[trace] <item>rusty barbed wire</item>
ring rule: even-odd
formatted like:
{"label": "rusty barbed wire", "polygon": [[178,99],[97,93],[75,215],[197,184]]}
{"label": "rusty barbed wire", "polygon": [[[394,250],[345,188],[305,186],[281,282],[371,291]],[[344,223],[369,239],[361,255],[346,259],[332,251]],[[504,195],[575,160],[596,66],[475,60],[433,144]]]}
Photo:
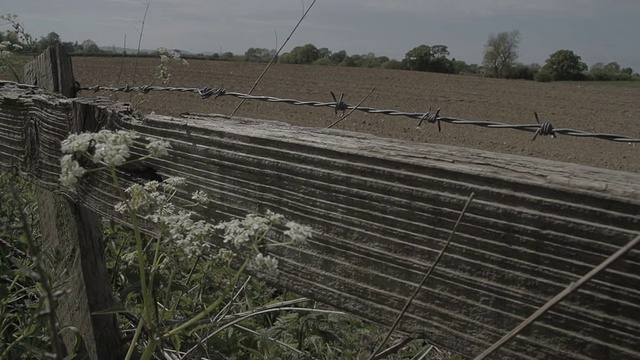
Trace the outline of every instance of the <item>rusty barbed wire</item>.
{"label": "rusty barbed wire", "polygon": [[494,129],[511,129],[525,131],[534,133],[533,141],[539,136],[548,135],[555,139],[558,134],[582,138],[593,138],[617,142],[640,143],[640,138],[610,133],[597,133],[568,128],[556,128],[549,122],[541,122],[537,112],[534,112],[536,123],[522,124],[512,124],[482,120],[471,120],[453,117],[440,117],[440,108],[434,113],[429,109],[426,113],[408,112],[391,109],[379,109],[368,107],[350,105],[344,102],[344,93],[339,98],[331,91],[334,102],[309,101],[248,94],[228,91],[224,88],[218,87],[206,87],[202,88],[188,87],[152,86],[148,85],[140,86],[131,86],[127,85],[119,87],[103,86],[98,85],[86,87],[77,87],[76,91],[89,91],[132,92],[147,93],[151,91],[170,92],[188,92],[197,94],[203,99],[211,97],[231,96],[236,98],[301,106],[324,107],[334,108],[335,114],[351,109],[372,114],[380,114],[390,116],[401,116],[414,119],[419,121],[418,128],[425,120],[429,123],[437,123],[439,131],[441,130],[441,122],[460,125],[471,125]]}

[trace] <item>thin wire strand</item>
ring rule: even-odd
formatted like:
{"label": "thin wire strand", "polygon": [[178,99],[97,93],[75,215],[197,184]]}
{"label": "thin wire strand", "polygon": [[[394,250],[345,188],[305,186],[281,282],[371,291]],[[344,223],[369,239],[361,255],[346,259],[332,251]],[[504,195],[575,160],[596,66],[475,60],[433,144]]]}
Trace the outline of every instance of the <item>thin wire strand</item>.
{"label": "thin wire strand", "polygon": [[[77,87],[78,91],[87,91],[136,92],[147,93],[151,91],[170,92],[187,92],[199,94],[202,98],[228,96],[244,99],[301,106],[324,107],[336,108],[337,102],[306,101],[266,96],[252,95],[236,92],[230,92],[223,88],[207,88],[147,86],[129,86],[113,87],[96,85],[89,87]],[[632,143],[640,143],[640,138],[610,133],[600,133],[590,132],[568,128],[550,128],[550,123],[511,124],[484,120],[471,120],[453,117],[443,117],[437,116],[434,121],[460,125],[471,125],[494,129],[512,129],[546,135],[556,134],[582,138],[593,138],[617,142]],[[358,111],[374,114],[380,114],[390,116],[402,116],[417,120],[424,120],[425,113],[407,112],[390,109],[378,109],[366,107],[347,105],[346,110],[354,109]],[[34,86],[5,81],[1,81],[0,84],[13,84],[24,89],[36,89]],[[550,129],[551,133],[544,133]]]}

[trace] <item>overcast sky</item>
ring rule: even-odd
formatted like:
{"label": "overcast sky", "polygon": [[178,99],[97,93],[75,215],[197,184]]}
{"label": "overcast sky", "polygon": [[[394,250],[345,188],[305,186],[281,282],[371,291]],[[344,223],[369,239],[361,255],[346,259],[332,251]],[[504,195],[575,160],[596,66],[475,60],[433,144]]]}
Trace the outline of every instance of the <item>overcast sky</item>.
{"label": "overcast sky", "polygon": [[[345,50],[350,54],[374,53],[401,60],[407,51],[420,44],[448,46],[452,57],[471,63],[481,63],[485,43],[489,34],[518,29],[522,36],[519,60],[524,63],[543,63],[550,54],[560,49],[572,49],[590,66],[595,63],[616,61],[623,67],[630,67],[640,73],[640,0],[318,0],[285,49],[309,43],[335,51]],[[195,52],[230,51],[241,55],[249,47],[276,48],[276,34],[281,45],[303,12],[301,0],[151,0],[141,48],[154,49],[161,46]],[[55,30],[65,42],[92,39],[101,46],[121,46],[126,33],[127,47],[135,48],[147,0],[1,0],[0,13],[16,13],[31,35],[41,36]],[[308,7],[312,0],[303,0]],[[10,30],[6,24],[0,30]]]}

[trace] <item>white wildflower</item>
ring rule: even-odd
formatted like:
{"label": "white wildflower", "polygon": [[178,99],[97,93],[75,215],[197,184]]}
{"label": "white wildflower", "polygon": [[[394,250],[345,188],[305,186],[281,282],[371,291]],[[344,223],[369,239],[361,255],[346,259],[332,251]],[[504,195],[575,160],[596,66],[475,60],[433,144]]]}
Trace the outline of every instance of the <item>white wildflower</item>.
{"label": "white wildflower", "polygon": [[205,205],[209,203],[210,201],[207,194],[200,190],[198,190],[193,193],[191,198],[199,204],[201,205]]}
{"label": "white wildflower", "polygon": [[263,236],[271,227],[271,222],[266,218],[259,215],[253,214],[248,214],[242,222],[242,226],[257,237]]}
{"label": "white wildflower", "polygon": [[145,191],[149,192],[153,192],[157,191],[158,187],[160,186],[160,182],[159,182],[155,180],[152,180],[147,182],[142,186]]}
{"label": "white wildflower", "polygon": [[96,147],[95,152],[93,156],[93,161],[96,163],[103,163],[108,166],[119,166],[125,163],[129,156],[130,156],[129,147],[125,145],[103,144],[97,144]]}
{"label": "white wildflower", "polygon": [[168,149],[172,147],[169,142],[162,140],[150,138],[146,139],[150,142],[146,146],[146,148],[149,152],[150,156],[155,157],[159,157],[163,156],[168,155]]}
{"label": "white wildflower", "polygon": [[62,143],[61,148],[62,152],[70,154],[78,152],[87,152],[92,144],[96,147],[92,157],[93,163],[102,163],[111,166],[119,166],[126,162],[130,154],[129,149],[137,135],[135,132],[121,130],[114,132],[107,130],[102,130],[97,133],[70,134]]}
{"label": "white wildflower", "polygon": [[230,250],[225,248],[218,249],[218,253],[213,257],[217,260],[223,262],[228,262],[235,256],[234,252]]}
{"label": "white wildflower", "polygon": [[284,230],[284,234],[288,236],[291,240],[294,245],[301,245],[305,244],[307,240],[312,238],[312,228],[308,226],[304,225],[291,221],[288,221],[285,226],[289,229],[285,231]]}
{"label": "white wildflower", "polygon": [[215,229],[219,229],[224,231],[223,240],[224,243],[230,243],[239,248],[244,244],[249,242],[253,234],[249,233],[242,225],[241,221],[237,219],[225,222],[222,222],[215,226]]}
{"label": "white wildflower", "polygon": [[61,148],[62,152],[68,154],[72,154],[76,152],[86,152],[90,146],[93,139],[94,134],[90,133],[83,133],[79,134],[70,134],[66,139],[62,141]]}
{"label": "white wildflower", "polygon": [[176,214],[162,217],[160,219],[167,229],[169,237],[173,243],[190,257],[196,256],[202,253],[210,246],[207,239],[214,230],[214,226],[202,220],[198,221],[191,220],[192,212],[182,210]]}
{"label": "white wildflower", "polygon": [[96,142],[95,152],[92,160],[96,163],[103,163],[109,166],[119,166],[125,163],[130,155],[129,149],[132,144],[134,139],[138,136],[135,132],[120,130],[115,133],[107,130],[103,130],[94,135],[94,139]]}
{"label": "white wildflower", "polygon": [[262,253],[258,253],[254,258],[248,267],[253,271],[265,273],[267,275],[273,276],[277,275],[278,271],[278,260],[274,258],[269,255],[263,255]]}
{"label": "white wildflower", "polygon": [[63,185],[72,189],[74,188],[78,181],[78,179],[84,175],[86,171],[73,157],[73,155],[64,155],[61,160],[61,171],[60,180]]}
{"label": "white wildflower", "polygon": [[124,214],[128,211],[128,208],[125,202],[119,202],[114,206],[114,210],[119,213]]}
{"label": "white wildflower", "polygon": [[137,259],[137,251],[133,251],[133,252],[123,254],[121,258],[124,263],[130,265],[130,266],[135,264]]}
{"label": "white wildflower", "polygon": [[116,205],[116,211],[125,211],[129,209],[139,214],[143,214],[151,208],[152,204],[152,199],[148,191],[146,191],[143,185],[139,184],[133,184],[124,191],[129,194],[128,206],[124,205],[125,204],[119,205],[121,204]]}
{"label": "white wildflower", "polygon": [[17,44],[12,44],[12,47],[14,51],[18,51],[23,49],[23,47],[21,45]]}
{"label": "white wildflower", "polygon": [[270,210],[267,210],[265,217],[273,224],[278,224],[282,223],[285,219],[286,218],[282,215],[274,212]]}
{"label": "white wildflower", "polygon": [[170,177],[168,178],[163,180],[163,187],[168,190],[173,190],[177,187],[186,185],[186,179],[181,177]]}

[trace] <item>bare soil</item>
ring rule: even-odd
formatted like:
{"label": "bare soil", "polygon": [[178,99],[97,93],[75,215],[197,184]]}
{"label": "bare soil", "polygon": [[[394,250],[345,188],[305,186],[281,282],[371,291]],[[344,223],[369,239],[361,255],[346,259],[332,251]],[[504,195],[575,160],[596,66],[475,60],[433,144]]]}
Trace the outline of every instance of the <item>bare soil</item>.
{"label": "bare soil", "polygon": [[[356,105],[375,87],[375,92],[361,105],[382,109],[393,109],[410,112],[425,112],[429,107],[441,109],[440,115],[476,120],[487,120],[517,124],[535,123],[534,110],[539,113],[543,121],[549,121],[557,128],[569,128],[593,132],[613,133],[640,138],[640,87],[593,86],[579,83],[539,83],[528,81],[504,80],[465,76],[390,70],[274,64],[252,94],[302,100],[333,101],[330,92],[345,94],[345,102]],[[631,172],[640,172],[640,143],[633,144],[564,136],[554,139],[542,136],[532,142],[533,133],[507,129],[490,129],[467,125],[444,124],[440,134],[435,124],[424,124],[418,130],[416,121],[408,118],[368,114],[356,111],[335,128],[370,133],[378,136],[480,149]],[[225,87],[228,91],[247,92],[264,68],[265,64],[192,60],[188,66],[171,65],[171,86],[203,87]],[[159,59],[140,58],[135,72],[135,59],[125,59],[122,68],[120,58],[87,58],[75,57],[74,62],[75,77],[83,86],[100,85],[148,84],[153,80],[155,68],[160,64]],[[176,116],[183,112],[230,114],[241,100],[230,97],[201,99],[194,93],[153,92],[146,95],[137,109],[143,113],[152,112]],[[283,121],[295,125],[324,128],[336,120],[333,109],[253,101],[246,101],[236,116]],[[121,101],[136,101],[127,94],[119,93],[116,98]],[[81,96],[108,96],[114,98],[113,94],[84,92]],[[135,83],[131,76],[138,73]]]}

